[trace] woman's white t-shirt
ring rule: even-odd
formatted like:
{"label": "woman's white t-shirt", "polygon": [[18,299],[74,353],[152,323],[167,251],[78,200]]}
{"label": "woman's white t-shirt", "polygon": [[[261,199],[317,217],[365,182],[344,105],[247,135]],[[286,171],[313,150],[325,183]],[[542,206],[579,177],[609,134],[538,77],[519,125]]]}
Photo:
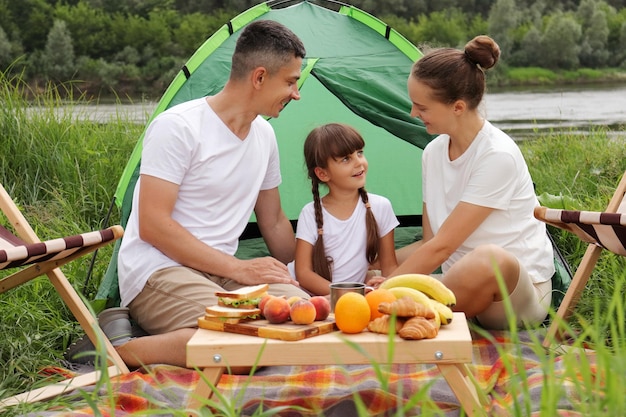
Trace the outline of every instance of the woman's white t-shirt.
{"label": "woman's white t-shirt", "polygon": [[[364,282],[369,266],[366,256],[366,209],[364,203],[358,202],[351,216],[345,220],[338,219],[325,210],[322,204],[324,244],[326,255],[333,258],[332,269],[333,282]],[[379,236],[383,237],[393,230],[399,223],[394,213],[391,203],[387,198],[374,194],[368,193],[368,198],[378,225]],[[303,207],[298,219],[296,234],[296,238],[314,245],[318,237],[318,228],[315,221],[314,203],[310,202]],[[295,265],[292,261],[288,266],[291,274],[295,278]]]}
{"label": "woman's white t-shirt", "polygon": [[423,153],[423,200],[426,205],[431,228],[434,235],[460,201],[495,209],[487,218],[449,258],[441,267],[444,273],[456,262],[479,245],[486,244],[495,244],[512,253],[525,267],[533,281],[538,283],[549,280],[554,273],[553,254],[551,243],[546,232],[545,224],[534,218],[533,211],[538,204],[532,180],[525,161],[518,146],[510,137],[485,120],[483,127],[467,150],[458,159],[449,160],[449,135],[440,135],[427,145]]}

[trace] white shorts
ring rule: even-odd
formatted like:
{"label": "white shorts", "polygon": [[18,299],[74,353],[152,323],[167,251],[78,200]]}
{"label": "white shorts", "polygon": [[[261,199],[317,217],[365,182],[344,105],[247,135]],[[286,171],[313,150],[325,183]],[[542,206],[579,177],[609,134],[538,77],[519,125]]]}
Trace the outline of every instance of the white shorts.
{"label": "white shorts", "polygon": [[[531,325],[537,325],[542,323],[546,318],[551,304],[552,294],[552,280],[539,283],[533,283],[524,267],[520,263],[520,273],[516,287],[512,292],[509,297],[511,303],[512,309],[516,316],[518,326],[526,324]],[[491,306],[476,317],[481,326],[487,329],[492,329],[497,330],[510,328],[504,301],[491,303]]]}

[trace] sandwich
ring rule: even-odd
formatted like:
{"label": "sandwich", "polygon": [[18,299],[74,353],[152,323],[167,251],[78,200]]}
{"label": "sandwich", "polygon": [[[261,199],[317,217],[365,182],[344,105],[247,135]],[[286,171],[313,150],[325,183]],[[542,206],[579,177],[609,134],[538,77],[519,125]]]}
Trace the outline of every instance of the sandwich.
{"label": "sandwich", "polygon": [[268,284],[260,284],[253,286],[248,286],[232,291],[228,291],[214,292],[218,299],[218,305],[224,307],[250,309],[258,309],[258,307],[262,297],[267,294],[269,286]]}
{"label": "sandwich", "polygon": [[261,298],[267,294],[268,284],[262,284],[258,285],[243,287],[233,291],[220,291],[215,293],[218,299],[218,304],[213,306],[209,306],[205,308],[205,315],[204,319],[210,321],[215,321],[234,324],[242,321],[260,318],[262,314],[259,305]]}

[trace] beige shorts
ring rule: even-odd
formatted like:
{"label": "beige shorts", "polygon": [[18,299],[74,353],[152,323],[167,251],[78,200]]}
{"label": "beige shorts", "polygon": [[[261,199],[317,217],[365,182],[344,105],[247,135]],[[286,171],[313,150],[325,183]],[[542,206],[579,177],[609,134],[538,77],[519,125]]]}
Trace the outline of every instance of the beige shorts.
{"label": "beige shorts", "polygon": [[[130,315],[145,331],[151,334],[160,334],[183,328],[190,328],[197,327],[197,320],[205,314],[205,307],[217,303],[216,291],[231,291],[245,286],[232,280],[203,273],[187,267],[171,267],[155,272],[149,279],[141,293],[129,304]],[[289,297],[295,295],[305,298],[310,297],[297,286],[289,284],[270,284],[269,294]]]}
{"label": "beige shorts", "polygon": [[[542,323],[547,316],[550,307],[552,294],[552,284],[551,280],[540,283],[533,283],[524,267],[520,264],[520,273],[517,285],[510,295],[510,301],[517,318],[517,325],[519,326],[524,324],[535,325]],[[492,303],[490,307],[476,317],[481,326],[488,329],[506,329],[510,328],[507,317],[504,301]]]}

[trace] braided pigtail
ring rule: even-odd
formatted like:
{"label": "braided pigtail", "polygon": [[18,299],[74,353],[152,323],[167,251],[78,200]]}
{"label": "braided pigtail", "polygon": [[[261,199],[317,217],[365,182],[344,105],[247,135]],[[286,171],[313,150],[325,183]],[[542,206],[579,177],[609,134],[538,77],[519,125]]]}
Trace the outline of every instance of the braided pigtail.
{"label": "braided pigtail", "polygon": [[313,248],[312,263],[313,271],[330,282],[332,282],[332,273],[331,266],[333,261],[331,257],[327,257],[325,251],[323,235],[323,217],[321,199],[319,193],[319,181],[316,177],[312,177],[312,191],[314,199],[314,203],[315,219],[318,230],[318,236]]}
{"label": "braided pigtail", "polygon": [[377,223],[369,202],[368,194],[364,188],[360,188],[359,191],[361,198],[366,208],[366,217],[365,215],[366,223],[367,238],[366,247],[366,256],[369,263],[372,264],[377,260],[379,248],[379,232]]}

